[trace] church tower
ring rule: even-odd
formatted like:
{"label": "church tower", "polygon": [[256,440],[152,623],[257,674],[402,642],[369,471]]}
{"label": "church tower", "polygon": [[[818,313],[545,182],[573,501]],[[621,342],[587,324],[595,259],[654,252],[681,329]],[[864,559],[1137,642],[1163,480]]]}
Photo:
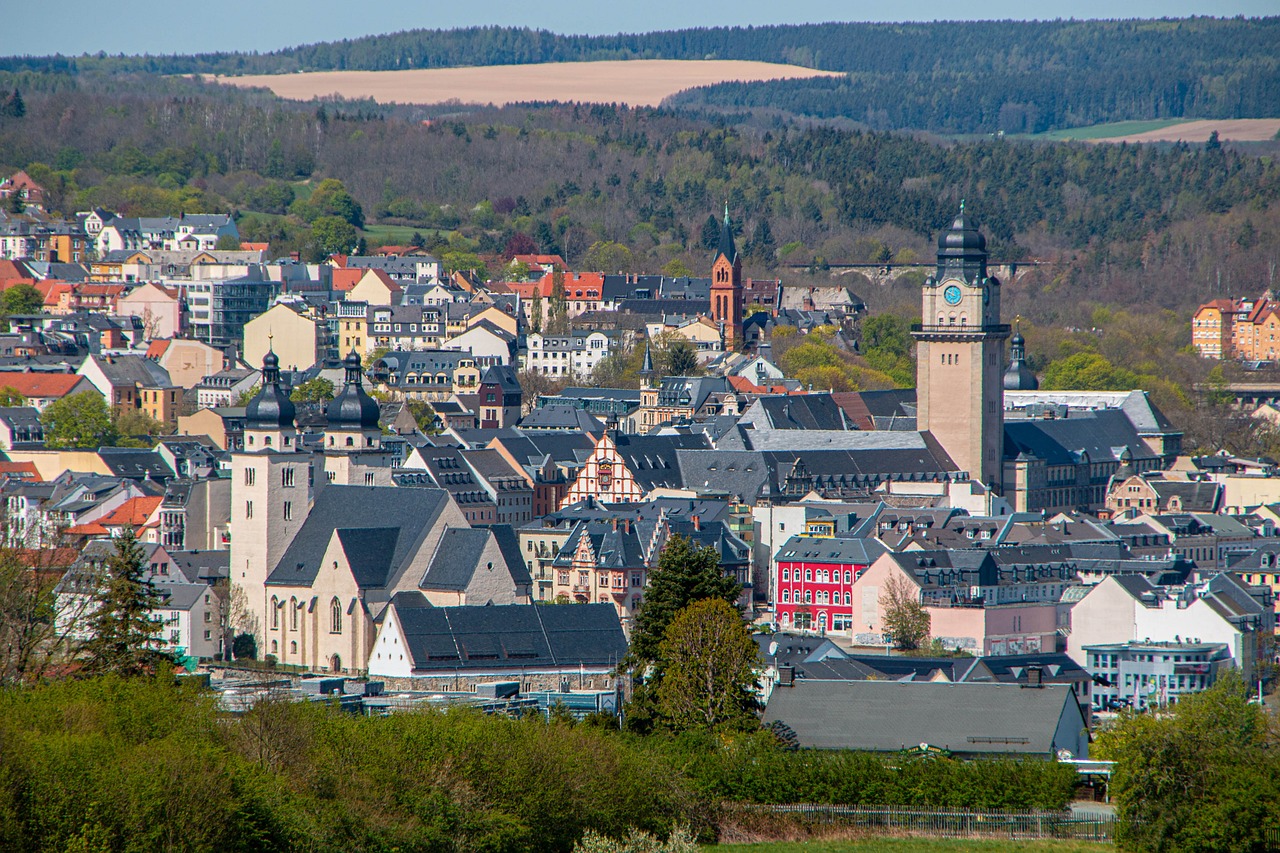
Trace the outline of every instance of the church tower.
{"label": "church tower", "polygon": [[1002,488],[1003,421],[1002,378],[1004,343],[1011,329],[1000,322],[1000,281],[988,275],[986,241],[972,217],[965,217],[962,202],[961,211],[948,230],[939,235],[936,272],[924,282],[922,297],[922,323],[912,330],[917,343],[918,429],[932,433],[961,471],[998,491]]}
{"label": "church tower", "polygon": [[259,658],[272,651],[265,647],[266,631],[273,614],[265,582],[308,514],[314,495],[313,455],[305,451],[295,426],[295,407],[280,380],[279,360],[272,350],[264,356],[261,388],[246,407],[244,423],[244,449],[232,452],[231,509],[229,524],[231,585],[242,589],[253,623],[232,626],[237,633],[251,629],[257,638]]}
{"label": "church tower", "polygon": [[741,270],[741,259],[738,254],[732,232],[727,203],[717,251],[712,261],[711,308],[711,320],[722,328],[726,352],[739,350],[743,341],[743,290]]}

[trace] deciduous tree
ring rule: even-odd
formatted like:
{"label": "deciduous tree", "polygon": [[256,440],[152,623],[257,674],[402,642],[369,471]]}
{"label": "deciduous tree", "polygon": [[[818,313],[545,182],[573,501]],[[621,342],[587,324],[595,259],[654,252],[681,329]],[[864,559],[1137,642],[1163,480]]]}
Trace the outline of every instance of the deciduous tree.
{"label": "deciduous tree", "polygon": [[333,382],[323,377],[317,377],[301,383],[293,389],[290,395],[290,400],[296,403],[300,402],[313,403],[324,403],[333,399],[335,395],[335,388]]}
{"label": "deciduous tree", "polygon": [[920,603],[918,589],[904,578],[893,576],[885,583],[880,599],[880,604],[883,610],[884,633],[890,635],[895,646],[900,650],[913,650],[919,648],[928,636],[930,629],[930,616]]}
{"label": "deciduous tree", "polygon": [[112,444],[116,438],[115,426],[108,406],[100,395],[91,391],[82,391],[49,404],[40,415],[47,447],[61,449],[88,449]]}
{"label": "deciduous tree", "polygon": [[757,705],[753,691],[759,659],[759,652],[748,627],[737,610],[723,599],[713,598],[694,602],[677,613],[666,631],[659,650],[666,666],[657,693],[659,711],[667,725],[676,730],[748,730],[758,727],[755,711]]}

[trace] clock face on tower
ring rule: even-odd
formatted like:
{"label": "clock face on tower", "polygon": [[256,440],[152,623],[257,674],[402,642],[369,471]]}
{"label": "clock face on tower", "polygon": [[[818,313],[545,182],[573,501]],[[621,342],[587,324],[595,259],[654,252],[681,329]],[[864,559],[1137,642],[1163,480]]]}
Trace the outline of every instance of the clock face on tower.
{"label": "clock face on tower", "polygon": [[959,286],[952,284],[946,287],[943,292],[943,297],[946,302],[951,305],[957,305],[961,302],[962,296],[962,292]]}

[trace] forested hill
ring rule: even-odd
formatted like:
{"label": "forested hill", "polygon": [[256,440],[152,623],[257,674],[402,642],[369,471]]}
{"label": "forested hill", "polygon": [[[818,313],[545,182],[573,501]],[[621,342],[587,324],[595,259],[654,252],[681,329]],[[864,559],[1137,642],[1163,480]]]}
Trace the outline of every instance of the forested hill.
{"label": "forested hill", "polygon": [[1036,131],[1107,121],[1172,117],[1268,117],[1280,115],[1280,17],[1249,19],[1190,18],[1149,21],[946,22],[902,24],[849,23],[787,26],[713,28],[605,36],[569,36],[524,28],[485,27],[444,31],[420,30],[303,46],[262,54],[229,53],[158,57],[93,56],[0,59],[0,71],[205,73],[287,73],[305,70],[379,70],[633,58],[744,59],[793,63],[851,74],[847,79],[722,86],[685,96],[681,102],[776,107],[804,114],[853,118],[879,128],[909,127],[947,132]]}

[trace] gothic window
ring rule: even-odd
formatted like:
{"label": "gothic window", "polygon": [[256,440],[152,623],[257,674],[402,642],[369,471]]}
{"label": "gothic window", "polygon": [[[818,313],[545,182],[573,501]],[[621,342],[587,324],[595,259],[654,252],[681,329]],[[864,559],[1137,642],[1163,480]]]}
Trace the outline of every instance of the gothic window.
{"label": "gothic window", "polygon": [[253,501],[246,501],[245,510],[245,519],[253,519]]}
{"label": "gothic window", "polygon": [[292,520],[292,504],[289,500],[283,503],[283,516],[284,520]]}
{"label": "gothic window", "polygon": [[294,487],[295,483],[295,477],[294,468],[290,467],[286,467],[282,469],[281,474],[282,486],[288,488]]}
{"label": "gothic window", "polygon": [[271,629],[279,629],[279,600],[273,595],[271,602]]}
{"label": "gothic window", "polygon": [[331,625],[330,629],[331,633],[337,634],[342,632],[342,607],[338,598],[334,597],[331,602],[330,611],[331,609]]}
{"label": "gothic window", "polygon": [[247,467],[244,471],[244,485],[249,486],[255,485],[256,469],[252,467]]}
{"label": "gothic window", "polygon": [[298,626],[300,607],[295,599],[291,599],[289,607],[290,615],[290,631],[298,631]]}

